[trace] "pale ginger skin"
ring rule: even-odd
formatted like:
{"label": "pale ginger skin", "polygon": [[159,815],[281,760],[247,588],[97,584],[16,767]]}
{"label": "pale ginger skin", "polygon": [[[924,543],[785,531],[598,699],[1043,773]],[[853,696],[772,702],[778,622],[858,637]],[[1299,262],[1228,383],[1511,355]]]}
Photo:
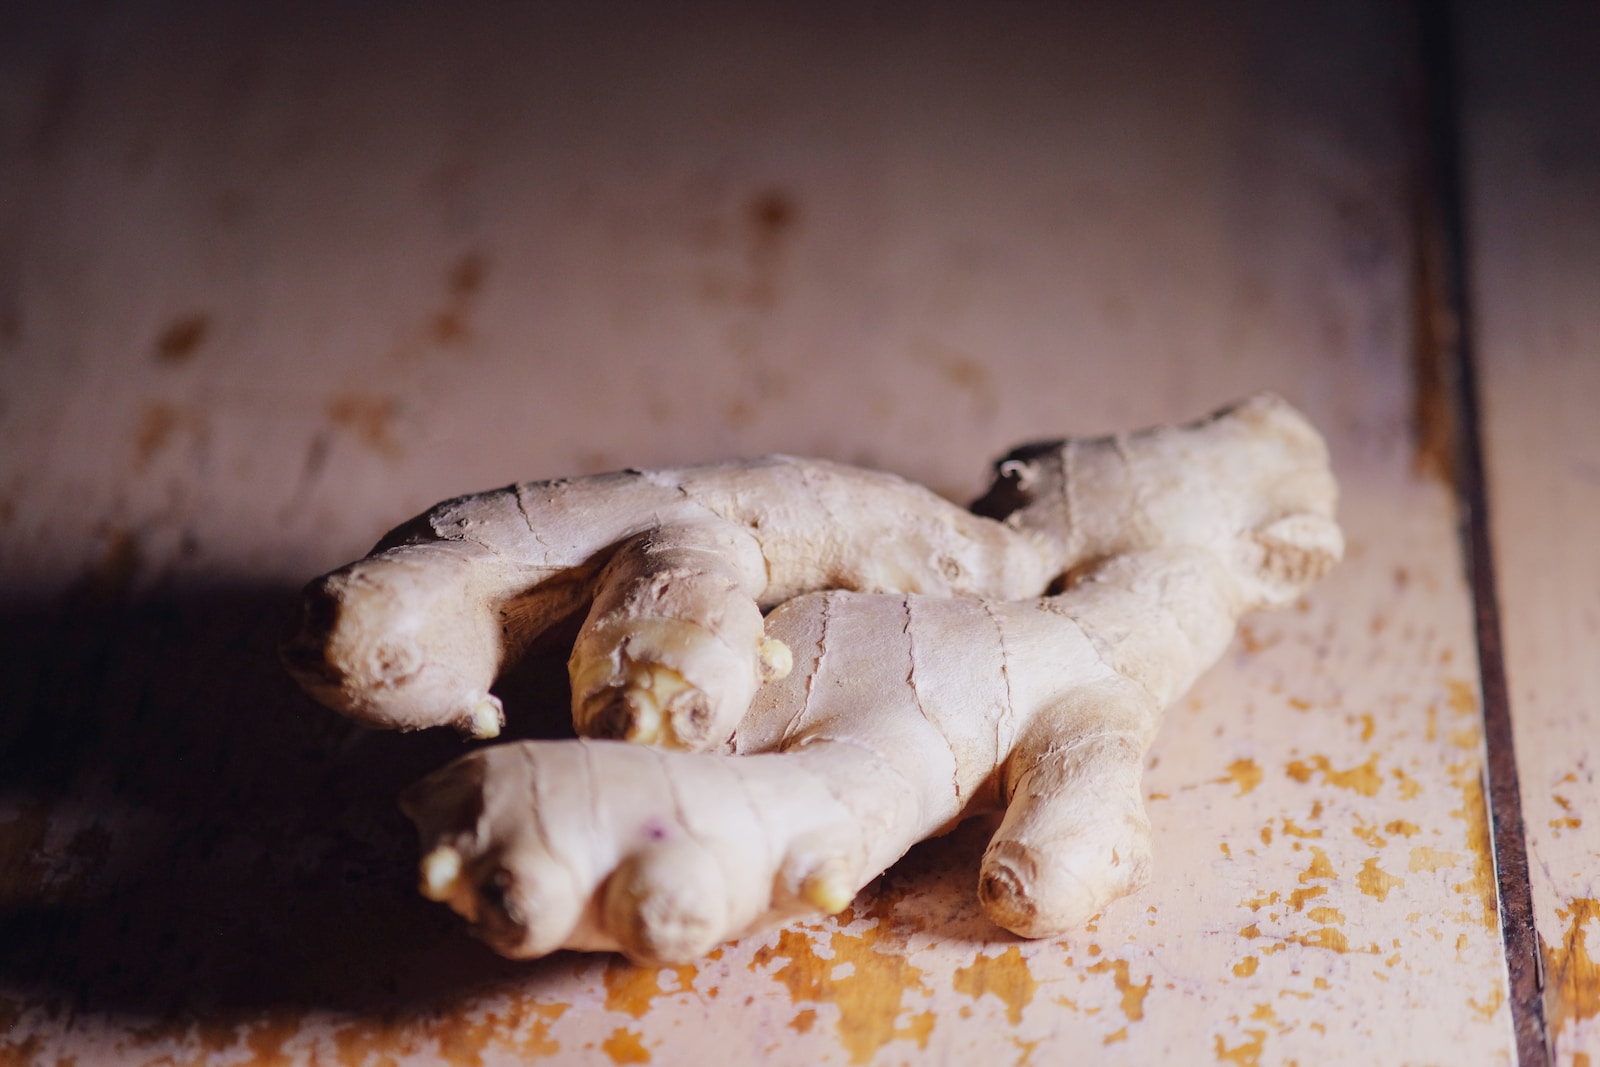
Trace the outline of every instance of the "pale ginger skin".
{"label": "pale ginger skin", "polygon": [[476,751],[409,789],[401,802],[422,836],[424,893],[452,905],[498,952],[524,958],[563,948],[616,949],[643,963],[688,961],[725,939],[802,914],[837,910],[914,843],[985,811],[1006,813],[982,860],[978,896],[996,923],[1030,938],[1064,933],[1147,880],[1152,849],[1140,788],[1144,756],[1165,708],[1223,653],[1243,612],[1289,604],[1341,557],[1343,540],[1332,518],[1336,492],[1321,439],[1297,413],[1275,398],[1261,396],[1190,427],[1024,448],[1000,464],[1001,480],[987,500],[1024,539],[1047,539],[1027,524],[1054,525],[1065,558],[1079,559],[1058,596],[1011,600],[833,592],[798,596],[771,613],[765,631],[793,651],[794,670],[761,688],[725,754],[664,752],[605,741],[523,742]]}
{"label": "pale ginger skin", "polygon": [[407,730],[449,723],[482,738],[499,733],[504,713],[490,686],[547,628],[589,606],[569,662],[575,726],[580,734],[697,750],[724,744],[763,681],[784,674],[793,662],[788,649],[763,635],[762,611],[809,590],[838,589],[1015,598],[1039,593],[1072,562],[1045,521],[1034,531],[973,514],[897,477],[823,461],[778,457],[661,472],[630,471],[581,479],[528,483],[445,502],[389,533],[367,558],[318,579],[306,589],[301,626],[284,644],[283,661],[317,699],[367,725]]}

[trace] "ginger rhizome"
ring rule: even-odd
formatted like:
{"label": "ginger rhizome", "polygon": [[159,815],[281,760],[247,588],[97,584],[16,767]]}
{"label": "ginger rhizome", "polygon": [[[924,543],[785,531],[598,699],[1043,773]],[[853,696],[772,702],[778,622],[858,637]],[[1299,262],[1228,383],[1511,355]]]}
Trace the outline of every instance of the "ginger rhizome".
{"label": "ginger rhizome", "polygon": [[504,722],[500,700],[490,692],[495,681],[553,624],[588,609],[569,660],[575,726],[580,734],[692,749],[724,744],[763,681],[784,675],[792,664],[791,650],[763,632],[763,611],[806,591],[837,589],[1013,598],[1037,594],[1070,563],[1063,540],[1052,535],[1054,514],[1031,526],[1003,523],[962,509],[901,478],[823,461],[779,457],[661,472],[630,471],[581,479],[528,483],[445,502],[389,533],[367,558],[325,576],[306,588],[300,628],[284,644],[283,661],[310,694],[369,726],[409,729],[450,723],[481,738],[496,735]]}
{"label": "ginger rhizome", "polygon": [[[1258,397],[1191,426],[1022,448],[1000,463],[997,484],[979,506],[998,517],[1022,563],[990,558],[998,572],[1032,576],[1041,559],[1063,560],[1056,595],[1018,599],[830,591],[790,598],[765,619],[764,638],[790,650],[793,669],[760,687],[724,752],[669,751],[603,740],[509,743],[473,752],[407,790],[401,803],[422,837],[422,891],[456,909],[498,951],[517,958],[561,949],[617,949],[642,962],[688,961],[730,937],[805,913],[836,911],[913,844],[975,814],[1005,812],[982,860],[977,893],[994,922],[1026,937],[1063,933],[1147,880],[1152,849],[1140,788],[1143,759],[1164,709],[1222,654],[1243,612],[1288,605],[1340,558],[1343,540],[1332,518],[1336,492],[1322,440],[1298,414],[1274,397]],[[631,645],[603,622],[621,663]]]}

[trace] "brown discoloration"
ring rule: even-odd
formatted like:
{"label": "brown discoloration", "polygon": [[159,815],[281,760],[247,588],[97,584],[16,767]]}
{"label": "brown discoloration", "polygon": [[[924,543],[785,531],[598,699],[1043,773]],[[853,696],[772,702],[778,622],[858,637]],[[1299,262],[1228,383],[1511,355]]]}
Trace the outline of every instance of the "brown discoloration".
{"label": "brown discoloration", "polygon": [[651,1062],[651,1055],[642,1042],[643,1034],[619,1027],[600,1046],[615,1064],[634,1064]]}
{"label": "brown discoloration", "polygon": [[1309,764],[1299,760],[1292,761],[1287,768],[1287,775],[1297,782],[1308,783],[1314,773],[1321,773],[1323,783],[1339,788],[1351,790],[1361,795],[1371,797],[1377,794],[1382,784],[1382,777],[1377,768],[1377,757],[1375,753],[1364,764],[1345,770],[1335,770],[1326,756],[1318,755],[1311,757]]}
{"label": "brown discoloration", "polygon": [[1243,758],[1233,762],[1227,767],[1225,776],[1216,780],[1219,784],[1231,782],[1238,786],[1237,796],[1244,796],[1258,786],[1263,778],[1263,773],[1253,759]]}
{"label": "brown discoloration", "polygon": [[1475,762],[1451,767],[1452,777],[1462,795],[1462,808],[1451,810],[1450,815],[1465,821],[1467,844],[1472,856],[1472,872],[1469,880],[1451,886],[1456,893],[1476,897],[1479,903],[1481,923],[1486,930],[1499,930],[1499,901],[1490,824],[1479,767]]}
{"label": "brown discoloration", "polygon": [[[751,971],[761,971],[777,959],[789,961],[771,975],[788,989],[792,1002],[833,1003],[839,1008],[838,1034],[853,1063],[866,1063],[891,1040],[909,1039],[925,1045],[933,1025],[932,1014],[912,1017],[904,1028],[895,1023],[905,1009],[904,998],[908,990],[925,990],[922,971],[903,957],[887,954],[877,949],[884,936],[881,924],[855,936],[836,929],[829,937],[832,958],[821,958],[807,933],[790,928],[779,931],[776,944],[761,947],[750,964]],[[847,977],[834,978],[835,970],[847,962],[854,968]]]}
{"label": "brown discoloration", "polygon": [[163,329],[155,341],[154,356],[157,362],[168,365],[180,365],[192,360],[210,333],[211,326],[209,317],[203,314],[192,314],[174,320]]}
{"label": "brown discoloration", "polygon": [[1318,885],[1316,886],[1308,886],[1292,891],[1287,900],[1292,911],[1299,912],[1303,910],[1309,900],[1325,895],[1329,891],[1327,886]]}
{"label": "brown discoloration", "polygon": [[1594,1018],[1600,1014],[1600,964],[1587,943],[1592,924],[1600,923],[1600,899],[1588,897],[1571,899],[1565,908],[1557,908],[1557,917],[1567,926],[1558,944],[1545,944],[1543,951],[1546,977],[1545,1006],[1551,1032],[1558,1036],[1570,1024]]}
{"label": "brown discoloration", "polygon": [[1242,978],[1247,978],[1253,975],[1258,970],[1259,962],[1257,956],[1246,956],[1232,967],[1232,971],[1235,976]]}
{"label": "brown discoloration", "polygon": [[1116,988],[1121,995],[1120,1007],[1128,1022],[1137,1022],[1143,1019],[1143,1003],[1153,983],[1153,975],[1147,976],[1143,984],[1134,984],[1130,979],[1128,963],[1124,960],[1106,959],[1088,967],[1087,972],[1093,974],[1111,973]]}
{"label": "brown discoloration", "polygon": [[803,1034],[807,1033],[814,1027],[817,1017],[815,1009],[808,1008],[800,1011],[787,1025],[798,1033]]}
{"label": "brown discoloration", "polygon": [[665,991],[660,984],[660,976],[667,972],[657,968],[636,966],[617,956],[608,960],[603,976],[603,982],[606,992],[605,1006],[607,1010],[629,1014],[638,1019],[648,1013],[655,999],[661,996],[690,990],[698,973],[697,968],[690,963],[669,969],[677,978],[678,990]]}
{"label": "brown discoloration", "polygon": [[1021,1022],[1023,1010],[1033,999],[1037,985],[1018,947],[1014,945],[993,957],[980,953],[970,966],[957,969],[953,976],[953,989],[979,1000],[986,994],[992,994],[1005,1004],[1008,1021],[1014,1026]]}
{"label": "brown discoloration", "polygon": [[1221,1035],[1214,1035],[1214,1052],[1218,1062],[1234,1064],[1238,1067],[1259,1067],[1267,1030],[1248,1029],[1244,1031],[1249,1040],[1233,1048],[1229,1048]]}
{"label": "brown discoloration", "polygon": [[152,459],[169,445],[178,434],[185,434],[198,443],[208,439],[210,430],[209,423],[200,412],[178,405],[159,401],[147,404],[135,433],[134,446],[135,467],[139,470],[146,468]]}
{"label": "brown discoloration", "polygon": [[332,423],[351,434],[366,448],[388,459],[397,459],[403,451],[395,433],[394,425],[398,414],[397,402],[391,397],[351,393],[341,394],[330,399],[326,407],[327,416]]}
{"label": "brown discoloration", "polygon": [[1368,858],[1355,879],[1359,890],[1364,894],[1373,897],[1381,902],[1385,901],[1390,891],[1404,885],[1404,879],[1387,873],[1378,867],[1377,858]]}
{"label": "brown discoloration", "polygon": [[1439,850],[1426,846],[1418,846],[1411,849],[1408,868],[1410,873],[1431,872],[1455,866],[1462,858],[1460,853]]}
{"label": "brown discoloration", "polygon": [[1326,853],[1321,847],[1311,846],[1312,860],[1308,867],[1298,875],[1298,880],[1302,886],[1314,880],[1336,880],[1338,876]]}

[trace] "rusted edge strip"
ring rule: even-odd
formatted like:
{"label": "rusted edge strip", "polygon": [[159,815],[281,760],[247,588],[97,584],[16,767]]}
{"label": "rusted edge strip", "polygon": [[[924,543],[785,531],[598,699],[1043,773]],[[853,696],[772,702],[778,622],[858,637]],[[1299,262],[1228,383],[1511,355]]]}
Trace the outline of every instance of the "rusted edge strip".
{"label": "rusted edge strip", "polygon": [[1450,0],[1417,0],[1417,37],[1420,61],[1423,134],[1418,170],[1418,252],[1425,281],[1418,319],[1429,325],[1421,339],[1433,348],[1442,387],[1454,386],[1450,455],[1461,518],[1461,534],[1472,595],[1487,757],[1485,771],[1502,934],[1509,975],[1511,1012],[1520,1067],[1546,1067],[1552,1062],[1544,1016],[1540,946],[1534,921],[1529,866],[1502,640],[1484,458],[1468,274],[1470,266],[1460,134],[1461,85],[1458,76],[1455,24]]}

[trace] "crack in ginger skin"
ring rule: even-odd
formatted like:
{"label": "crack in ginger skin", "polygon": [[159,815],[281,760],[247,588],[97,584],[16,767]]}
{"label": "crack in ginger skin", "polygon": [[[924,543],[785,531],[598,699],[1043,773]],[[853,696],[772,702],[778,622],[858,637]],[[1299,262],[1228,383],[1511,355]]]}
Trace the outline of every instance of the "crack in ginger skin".
{"label": "crack in ginger skin", "polygon": [[[499,953],[528,958],[563,948],[622,951],[639,963],[686,963],[726,939],[819,911],[836,912],[915,843],[980,813],[1004,813],[980,864],[977,895],[992,920],[1023,937],[1057,936],[1148,880],[1151,830],[1140,789],[1145,754],[1166,708],[1225,651],[1244,612],[1292,605],[1342,554],[1326,451],[1315,431],[1280,399],[1260,396],[1190,426],[1021,448],[1000,463],[998,484],[978,506],[1004,531],[997,572],[1034,574],[1042,554],[1074,565],[1061,593],[1008,600],[948,595],[959,563],[934,593],[918,592],[890,549],[864,588],[900,584],[901,593],[837,590],[801,593],[806,582],[840,584],[857,531],[813,530],[812,574],[774,579],[779,535],[761,524],[802,527],[763,478],[796,491],[800,512],[819,500],[818,479],[879,478],[891,505],[906,499],[896,480],[781,459],[693,474],[607,476],[619,493],[642,484],[662,488],[661,501],[690,500],[694,521],[625,537],[609,559],[566,581],[567,594],[599,588],[574,654],[575,699],[612,661],[636,667],[698,626],[717,655],[728,648],[726,614],[708,618],[677,587],[717,574],[721,611],[759,613],[737,574],[766,567],[768,587],[788,595],[747,643],[778,642],[792,653],[791,670],[758,686],[723,752],[663,751],[606,739],[508,744],[476,750],[407,790],[401,804],[420,830],[426,895],[451,905]],[[377,572],[402,575],[436,566],[469,584],[468,601],[505,575],[484,562],[502,522],[465,497],[425,516],[429,530],[457,529],[460,541],[430,540],[403,527],[375,557]],[[538,521],[540,545],[563,545],[594,536],[508,499],[503,525],[525,531]],[[726,500],[726,479],[747,477],[748,494],[775,502],[732,534],[708,518],[752,505]],[[919,515],[885,516],[863,501],[864,527],[883,537],[895,520],[925,559],[933,540]],[[353,591],[369,579],[360,563],[324,581]],[[703,647],[661,667],[689,680]],[[518,502],[567,492],[551,482],[536,493],[518,486]],[[663,746],[684,740],[676,725],[650,739]],[[826,501],[833,514],[851,514],[843,491]],[[1314,865],[1301,880],[1335,876]]]}

